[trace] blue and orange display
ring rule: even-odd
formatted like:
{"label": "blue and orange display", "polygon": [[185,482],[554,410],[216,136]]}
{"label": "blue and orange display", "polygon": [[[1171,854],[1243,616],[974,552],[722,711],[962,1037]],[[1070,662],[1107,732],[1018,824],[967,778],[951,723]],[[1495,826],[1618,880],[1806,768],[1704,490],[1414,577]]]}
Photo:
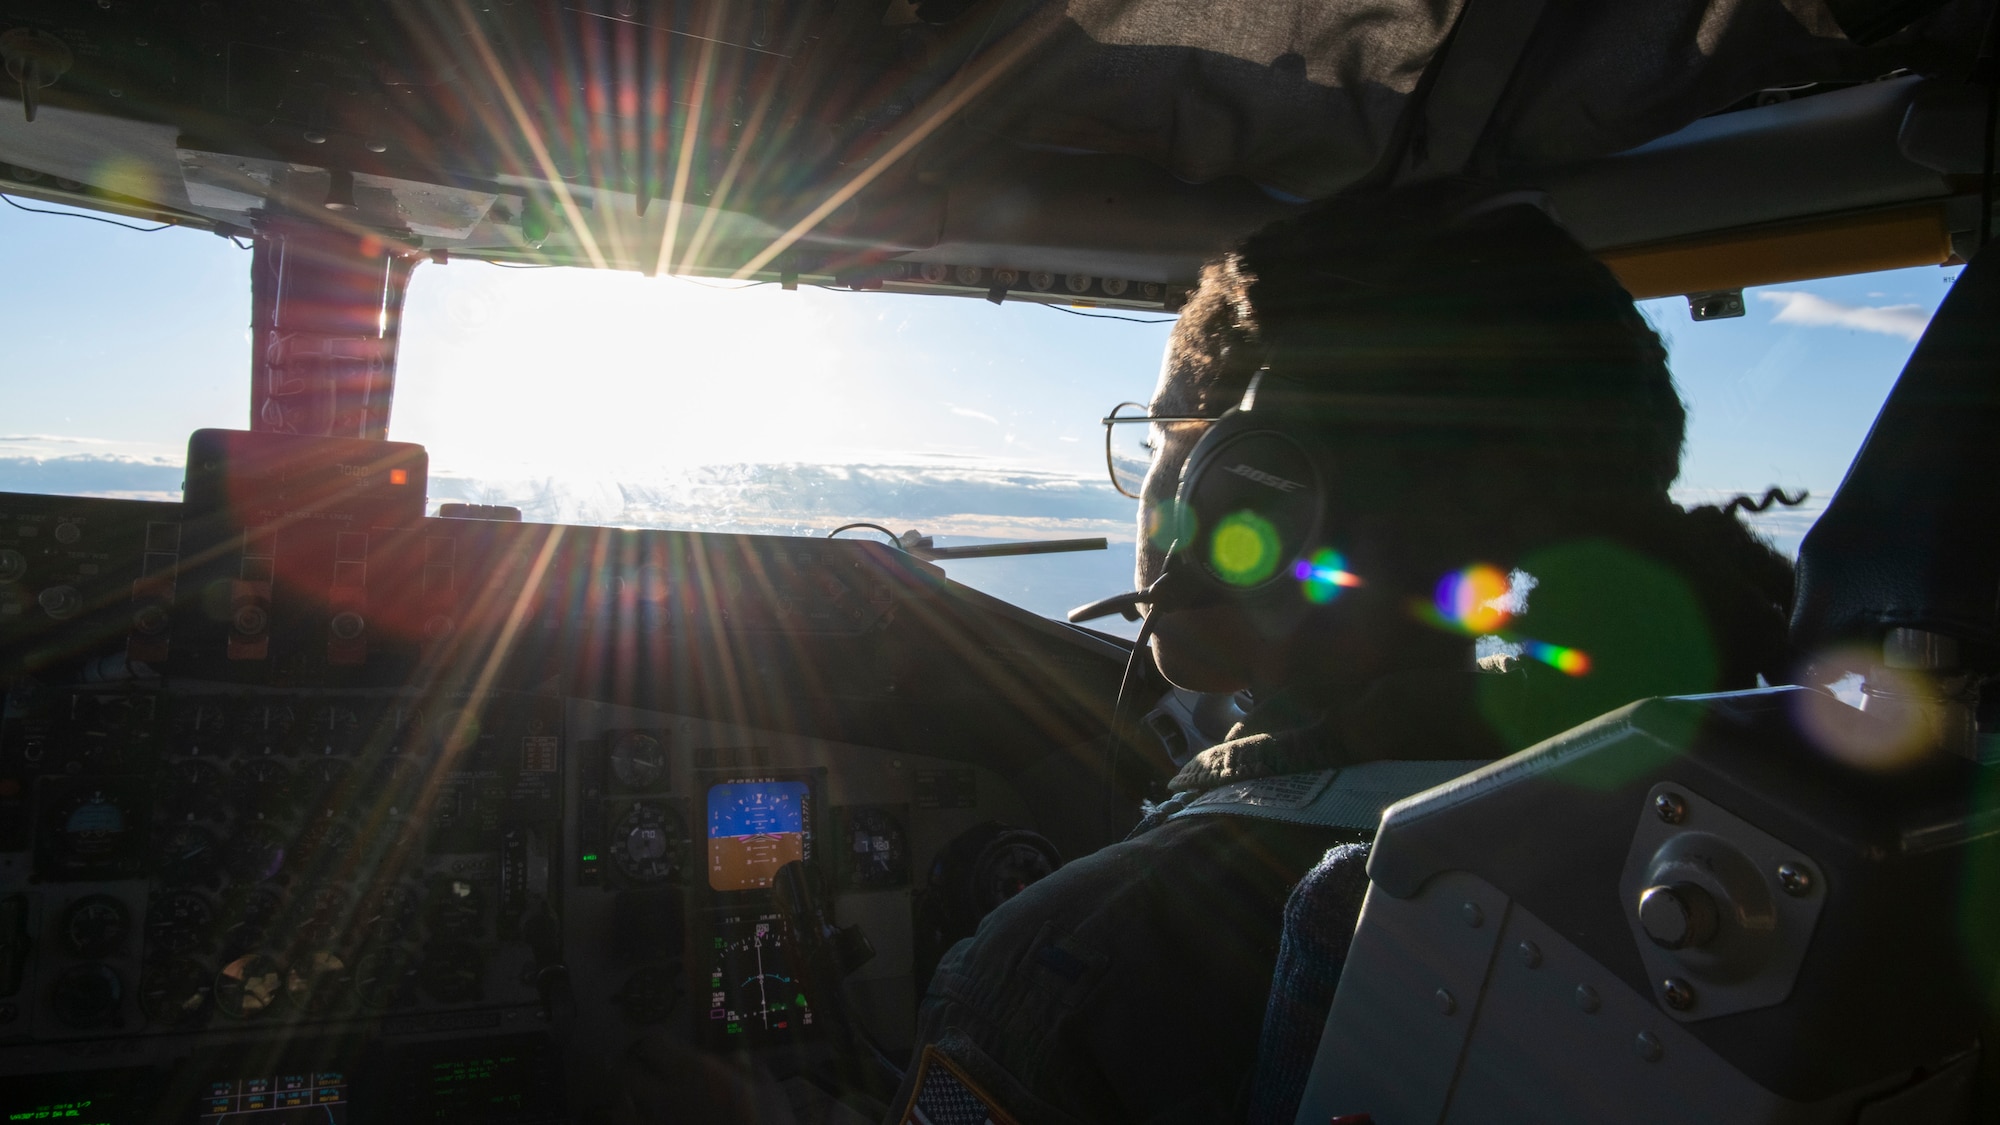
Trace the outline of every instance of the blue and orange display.
{"label": "blue and orange display", "polygon": [[708,868],[710,887],[720,892],[770,888],[776,871],[786,863],[804,858],[809,786],[801,781],[739,781],[714,784],[708,789]]}

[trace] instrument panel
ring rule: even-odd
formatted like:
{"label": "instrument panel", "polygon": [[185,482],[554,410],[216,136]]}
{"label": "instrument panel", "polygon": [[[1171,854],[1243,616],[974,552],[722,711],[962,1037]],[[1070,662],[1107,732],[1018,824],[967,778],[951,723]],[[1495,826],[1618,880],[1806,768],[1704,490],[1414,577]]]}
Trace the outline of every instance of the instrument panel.
{"label": "instrument panel", "polygon": [[979,869],[949,858],[1000,834],[1032,836],[1038,874],[1115,836],[1120,813],[1097,802],[1103,765],[1097,746],[1125,656],[1115,645],[998,604],[878,545],[433,519],[391,530],[290,525],[229,533],[187,518],[172,504],[0,495],[0,836],[0,1111],[136,1122],[406,1120],[411,1105],[430,1121],[566,1121],[617,1085],[623,1058],[641,1041],[748,1057],[786,1084],[826,1072],[830,1037],[772,880],[800,860],[852,948],[839,1005],[890,1056],[907,1051],[922,984],[942,949],[976,922]]}

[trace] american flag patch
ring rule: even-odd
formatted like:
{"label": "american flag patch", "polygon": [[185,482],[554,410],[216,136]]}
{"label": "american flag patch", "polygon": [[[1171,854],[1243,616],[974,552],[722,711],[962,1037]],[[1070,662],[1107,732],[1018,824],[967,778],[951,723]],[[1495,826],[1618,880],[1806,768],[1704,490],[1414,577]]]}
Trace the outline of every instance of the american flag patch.
{"label": "american flag patch", "polygon": [[899,1121],[901,1125],[1015,1125],[1014,1120],[999,1107],[996,1101],[977,1087],[964,1072],[934,1046],[927,1046],[921,1057],[914,1092]]}

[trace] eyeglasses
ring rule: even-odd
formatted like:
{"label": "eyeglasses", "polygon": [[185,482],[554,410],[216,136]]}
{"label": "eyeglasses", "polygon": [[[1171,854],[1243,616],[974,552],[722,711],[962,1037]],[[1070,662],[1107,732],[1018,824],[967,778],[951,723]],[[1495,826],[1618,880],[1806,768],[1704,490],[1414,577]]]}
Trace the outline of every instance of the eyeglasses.
{"label": "eyeglasses", "polygon": [[1160,443],[1152,427],[1158,423],[1204,423],[1216,421],[1212,416],[1149,415],[1146,405],[1133,402],[1121,402],[1101,421],[1106,430],[1106,462],[1111,481],[1118,492],[1127,497],[1138,500],[1143,482],[1159,453]]}

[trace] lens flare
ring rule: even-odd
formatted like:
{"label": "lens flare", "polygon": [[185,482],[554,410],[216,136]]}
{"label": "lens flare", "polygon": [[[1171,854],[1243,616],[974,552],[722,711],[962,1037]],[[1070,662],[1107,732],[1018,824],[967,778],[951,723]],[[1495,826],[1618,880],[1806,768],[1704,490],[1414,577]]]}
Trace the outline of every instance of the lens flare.
{"label": "lens flare", "polygon": [[1301,559],[1294,566],[1292,574],[1302,585],[1303,593],[1308,601],[1321,605],[1329,603],[1337,597],[1342,589],[1362,585],[1362,578],[1346,570],[1344,557],[1337,551],[1322,548],[1309,559]]}
{"label": "lens flare", "polygon": [[1259,584],[1272,576],[1280,564],[1280,538],[1270,521],[1248,510],[1232,514],[1219,522],[1210,542],[1210,562],[1217,576],[1232,585],[1247,587]]}
{"label": "lens flare", "polygon": [[1531,640],[1519,642],[1524,655],[1547,664],[1570,676],[1585,676],[1591,669],[1591,661],[1587,654],[1578,649]]}
{"label": "lens flare", "polygon": [[1476,635],[1495,633],[1513,615],[1505,606],[1512,589],[1508,576],[1490,565],[1477,564],[1463,570],[1447,575],[1437,583],[1434,594],[1434,607],[1438,618],[1451,627]]}

